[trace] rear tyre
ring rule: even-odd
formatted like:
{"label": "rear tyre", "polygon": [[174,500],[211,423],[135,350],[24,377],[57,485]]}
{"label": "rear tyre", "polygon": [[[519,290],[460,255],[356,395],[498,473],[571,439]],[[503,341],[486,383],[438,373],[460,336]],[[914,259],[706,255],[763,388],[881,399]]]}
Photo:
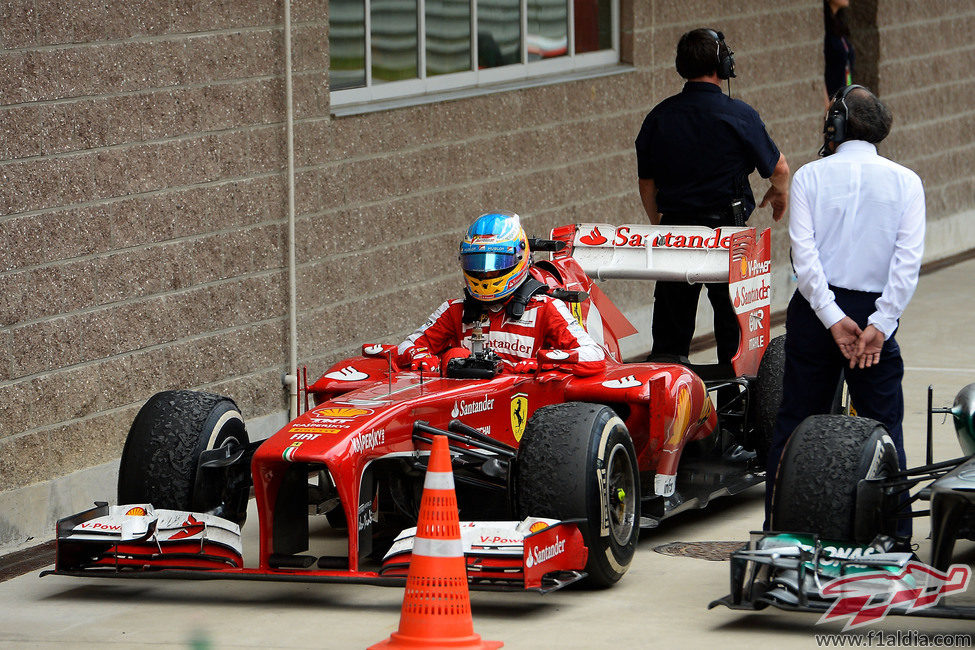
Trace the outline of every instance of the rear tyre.
{"label": "rear tyre", "polygon": [[[828,540],[854,540],[858,516],[873,519],[873,513],[856,513],[857,484],[861,479],[888,477],[898,471],[897,453],[892,440],[883,426],[874,420],[840,415],[817,415],[805,419],[794,431],[785,447],[777,473],[772,506],[772,530],[815,533]],[[876,534],[894,535],[896,525],[888,519],[866,535],[870,538],[855,541],[869,543]]]}
{"label": "rear tyre", "polygon": [[200,463],[203,452],[224,447],[244,447],[249,443],[243,419],[235,403],[230,398],[208,393],[179,390],[158,393],[148,400],[138,413],[130,429],[121,458],[118,487],[118,503],[150,503],[158,508],[213,513],[242,525],[245,519],[249,490],[249,480],[232,474],[241,472],[241,468],[229,468],[224,482],[201,481]]}
{"label": "rear tyre", "polygon": [[518,452],[516,467],[516,491],[519,516],[549,517],[562,520],[579,519],[582,534],[589,551],[587,566],[588,585],[606,588],[618,581],[627,570],[633,558],[639,533],[640,509],[640,490],[635,451],[626,426],[613,410],[605,406],[586,403],[567,403],[544,407],[535,412],[527,424]]}
{"label": "rear tyre", "polygon": [[773,431],[782,397],[785,357],[785,334],[772,339],[767,347],[760,363],[753,392],[754,398],[752,404],[754,428],[750,447],[756,452],[756,456],[761,466],[766,464],[769,449],[771,445]]}

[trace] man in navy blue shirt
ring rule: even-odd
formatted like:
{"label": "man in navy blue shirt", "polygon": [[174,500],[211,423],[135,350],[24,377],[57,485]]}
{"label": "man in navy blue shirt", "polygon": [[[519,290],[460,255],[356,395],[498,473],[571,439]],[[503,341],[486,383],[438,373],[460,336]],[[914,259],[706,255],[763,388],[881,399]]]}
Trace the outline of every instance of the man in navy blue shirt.
{"label": "man in navy blue shirt", "polygon": [[[696,29],[683,35],[677,45],[676,70],[687,81],[682,92],[659,103],[646,117],[636,141],[640,195],[650,222],[663,225],[701,225],[711,227],[743,225],[756,206],[747,177],[755,170],[772,182],[759,207],[772,206],[774,221],[781,220],[788,206],[789,166],[770,137],[757,112],[746,103],[722,94],[720,81],[735,76],[733,55],[721,33],[708,29]],[[650,358],[687,357],[694,332],[700,285],[675,282],[658,282],[655,287],[652,329],[653,346]],[[708,297],[714,309],[718,362],[729,365],[738,347],[739,331],[726,284],[708,284]]]}

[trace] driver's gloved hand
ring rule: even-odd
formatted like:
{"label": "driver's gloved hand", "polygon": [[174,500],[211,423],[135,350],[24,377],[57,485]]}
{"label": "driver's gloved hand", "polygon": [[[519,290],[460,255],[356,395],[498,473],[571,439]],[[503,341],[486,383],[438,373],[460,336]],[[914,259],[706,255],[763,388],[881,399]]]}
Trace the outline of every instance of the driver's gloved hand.
{"label": "driver's gloved hand", "polygon": [[535,359],[529,359],[517,362],[512,365],[510,370],[514,373],[530,373],[537,372],[539,368],[538,361]]}
{"label": "driver's gloved hand", "polygon": [[439,360],[436,356],[430,355],[418,355],[412,359],[410,367],[411,370],[418,370],[424,372],[436,373],[439,372]]}
{"label": "driver's gloved hand", "polygon": [[412,347],[406,353],[410,359],[409,370],[419,370],[425,372],[438,372],[440,366],[438,357],[430,353],[426,347]]}

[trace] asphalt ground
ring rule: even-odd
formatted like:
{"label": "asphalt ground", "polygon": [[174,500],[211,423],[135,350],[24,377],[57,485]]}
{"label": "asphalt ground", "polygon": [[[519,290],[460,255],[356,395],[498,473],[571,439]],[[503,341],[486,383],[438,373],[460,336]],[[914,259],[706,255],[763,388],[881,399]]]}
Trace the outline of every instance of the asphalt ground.
{"label": "asphalt ground", "polygon": [[[0,648],[364,648],[385,639],[399,627],[402,588],[325,584],[274,583],[235,581],[120,580],[38,576],[37,568],[0,582]],[[614,588],[595,592],[572,588],[547,594],[471,592],[474,630],[484,639],[501,641],[511,649],[680,647],[685,648],[823,648],[822,634],[839,634],[843,623],[817,624],[818,615],[768,609],[753,614],[706,606],[729,591],[729,563],[723,559],[733,544],[743,543],[762,522],[763,488],[759,486],[739,495],[715,501],[704,511],[685,513],[642,535],[630,570]],[[935,387],[935,405],[950,405],[958,389],[975,380],[975,327],[970,319],[971,278],[975,276],[975,260],[970,259],[923,275],[897,335],[907,367],[904,384],[906,403],[905,434],[910,465],[925,463],[926,386]],[[892,617],[858,630],[865,645],[893,647],[937,641],[935,635],[958,634],[952,645],[975,645],[975,622],[949,619]],[[951,423],[935,419],[935,461],[960,455]],[[917,520],[914,535],[922,561],[929,559],[928,521]],[[960,541],[953,561],[975,566],[975,543]],[[244,528],[245,558],[252,562],[257,547],[256,530],[250,524]],[[974,584],[966,593],[948,598],[948,603],[975,605]],[[91,495],[95,501],[112,495]],[[29,560],[20,571],[31,569]]]}

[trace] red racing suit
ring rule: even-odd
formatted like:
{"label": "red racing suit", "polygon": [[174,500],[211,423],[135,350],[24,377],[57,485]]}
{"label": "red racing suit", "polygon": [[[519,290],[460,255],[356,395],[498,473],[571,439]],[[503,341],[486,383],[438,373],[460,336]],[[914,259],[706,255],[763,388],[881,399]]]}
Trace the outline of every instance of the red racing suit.
{"label": "red racing suit", "polygon": [[[504,361],[506,368],[511,369],[526,361],[534,360],[540,350],[561,351],[552,353],[553,360],[562,352],[574,353],[578,360],[571,363],[544,362],[546,367],[555,367],[580,376],[594,374],[605,368],[606,352],[575,319],[564,302],[546,295],[536,295],[529,300],[521,320],[510,320],[503,305],[486,309],[481,319],[482,332],[487,341],[487,346]],[[442,303],[420,328],[412,333],[397,349],[398,362],[406,368],[417,354],[429,353],[438,357],[449,349],[461,347],[471,349],[470,338],[474,323],[463,323],[464,299],[455,299]]]}

